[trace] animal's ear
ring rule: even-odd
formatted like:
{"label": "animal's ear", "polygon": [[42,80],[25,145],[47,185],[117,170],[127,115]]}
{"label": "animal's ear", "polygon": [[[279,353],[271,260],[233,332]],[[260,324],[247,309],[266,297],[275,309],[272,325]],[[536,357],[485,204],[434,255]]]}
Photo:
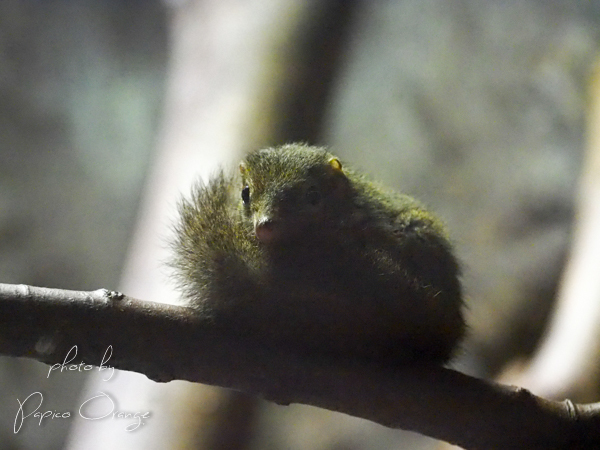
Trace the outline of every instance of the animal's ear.
{"label": "animal's ear", "polygon": [[349,181],[347,177],[342,168],[342,164],[337,157],[333,157],[328,160],[328,165],[327,167],[328,171],[332,176],[328,177],[332,185],[332,189],[333,196],[340,199],[347,196],[349,187]]}
{"label": "animal's ear", "polygon": [[343,170],[341,161],[336,157],[331,157],[328,161],[326,169],[329,174],[331,175],[333,179],[347,179],[346,175]]}
{"label": "animal's ear", "polygon": [[331,168],[334,172],[342,172],[342,165],[340,161],[337,157],[333,157],[329,159],[328,163]]}

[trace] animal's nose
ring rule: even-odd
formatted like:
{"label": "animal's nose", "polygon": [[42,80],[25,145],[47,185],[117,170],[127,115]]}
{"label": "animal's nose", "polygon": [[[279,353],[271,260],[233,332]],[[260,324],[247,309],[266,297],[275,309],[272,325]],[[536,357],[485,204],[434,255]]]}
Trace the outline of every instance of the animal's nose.
{"label": "animal's nose", "polygon": [[275,221],[268,219],[260,219],[255,225],[255,232],[256,236],[260,242],[264,244],[268,244],[276,240],[278,234],[277,229],[277,225]]}

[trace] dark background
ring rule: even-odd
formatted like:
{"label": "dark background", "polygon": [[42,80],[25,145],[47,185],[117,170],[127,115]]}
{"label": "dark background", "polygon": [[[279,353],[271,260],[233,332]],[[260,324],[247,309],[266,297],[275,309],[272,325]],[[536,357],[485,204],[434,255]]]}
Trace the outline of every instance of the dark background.
{"label": "dark background", "polygon": [[[280,100],[283,119],[270,144],[293,139],[328,145],[346,162],[419,199],[445,219],[463,265],[470,335],[456,364],[464,370],[490,377],[515,357],[530,355],[544,330],[570,242],[578,176],[581,169],[585,137],[586,85],[599,45],[600,1],[569,1],[382,0],[370,2],[323,2],[334,6],[305,30],[293,90]],[[92,1],[4,1],[0,3],[0,282],[87,290],[118,286],[145,179],[152,164],[161,123],[170,57],[169,16],[180,2]],[[47,366],[24,360],[3,357],[0,361],[0,448],[28,449],[63,448],[70,422],[30,428],[15,436],[12,431],[16,401],[41,388],[53,400],[47,406],[57,410],[73,404],[86,377],[77,376],[46,377]],[[250,448],[374,449],[400,445],[401,433],[369,425],[369,431],[345,424],[329,430],[307,414],[262,405]]]}

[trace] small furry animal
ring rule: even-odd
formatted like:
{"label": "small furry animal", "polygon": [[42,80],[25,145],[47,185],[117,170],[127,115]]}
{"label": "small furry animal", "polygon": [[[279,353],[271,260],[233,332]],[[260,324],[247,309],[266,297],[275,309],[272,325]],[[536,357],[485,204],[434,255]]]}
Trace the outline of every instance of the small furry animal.
{"label": "small furry animal", "polygon": [[443,225],[411,197],[388,191],[345,166],[325,149],[298,144],[253,151],[240,165],[240,174],[218,174],[207,184],[195,185],[191,198],[180,202],[180,218],[175,228],[173,267],[180,287],[192,306],[233,332],[295,351],[397,366],[410,363],[443,364],[450,359],[465,331],[459,269]]}

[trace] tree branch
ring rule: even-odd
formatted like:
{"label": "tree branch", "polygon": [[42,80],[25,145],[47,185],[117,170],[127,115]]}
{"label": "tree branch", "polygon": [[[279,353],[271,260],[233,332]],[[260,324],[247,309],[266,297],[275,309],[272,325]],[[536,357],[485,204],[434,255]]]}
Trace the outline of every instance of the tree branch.
{"label": "tree branch", "polygon": [[[289,352],[273,343],[258,342],[188,308],[133,299],[118,293],[102,290],[83,292],[0,284],[0,353],[12,356],[24,356],[50,364],[62,364],[73,346],[77,345],[77,358],[69,363],[105,364],[119,369],[140,372],[157,381],[180,379],[231,388],[262,396],[279,404],[302,403],[345,413],[370,420],[389,427],[414,431],[470,449],[503,448],[570,448],[600,444],[600,404],[574,405],[570,401],[556,402],[536,397],[524,389],[509,387],[478,379],[444,368],[420,367],[389,369],[366,366],[355,361],[339,361]],[[110,345],[113,351],[110,360],[106,362],[105,352]]]}

